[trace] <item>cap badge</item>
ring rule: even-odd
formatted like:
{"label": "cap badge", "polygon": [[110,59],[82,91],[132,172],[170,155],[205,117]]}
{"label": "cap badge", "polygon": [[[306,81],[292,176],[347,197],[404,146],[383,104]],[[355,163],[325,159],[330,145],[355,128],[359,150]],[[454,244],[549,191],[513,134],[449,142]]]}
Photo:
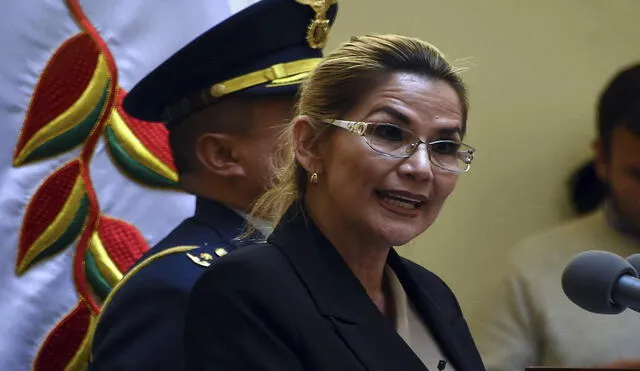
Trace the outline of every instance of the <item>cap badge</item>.
{"label": "cap badge", "polygon": [[322,49],[326,44],[327,38],[330,28],[330,24],[329,19],[326,18],[326,13],[331,6],[337,2],[337,0],[296,0],[298,3],[309,6],[314,10],[316,14],[315,18],[309,26],[307,30],[307,35],[306,40],[310,47],[314,49]]}

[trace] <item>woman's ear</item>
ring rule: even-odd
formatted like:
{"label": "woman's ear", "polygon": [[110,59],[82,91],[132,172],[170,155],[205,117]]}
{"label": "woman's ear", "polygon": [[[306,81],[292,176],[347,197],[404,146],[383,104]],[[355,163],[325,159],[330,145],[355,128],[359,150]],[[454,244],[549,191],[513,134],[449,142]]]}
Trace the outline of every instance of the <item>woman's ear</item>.
{"label": "woman's ear", "polygon": [[235,149],[237,144],[236,138],[228,134],[218,133],[204,133],[197,138],[196,143],[196,156],[201,166],[206,172],[213,173],[220,176],[227,177],[241,177],[245,175],[245,169],[240,163]]}
{"label": "woman's ear", "polygon": [[315,172],[320,173],[322,170],[322,161],[320,141],[319,135],[312,118],[305,115],[294,117],[292,124],[293,132],[292,132],[294,151],[297,160],[305,170],[309,173]]}

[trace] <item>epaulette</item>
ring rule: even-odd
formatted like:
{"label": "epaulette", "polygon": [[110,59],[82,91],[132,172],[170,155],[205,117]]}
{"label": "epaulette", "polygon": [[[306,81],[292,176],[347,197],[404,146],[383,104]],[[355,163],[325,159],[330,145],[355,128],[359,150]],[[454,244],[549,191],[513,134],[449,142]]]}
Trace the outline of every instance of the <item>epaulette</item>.
{"label": "epaulette", "polygon": [[[170,255],[184,253],[195,263],[204,267],[208,267],[214,258],[208,251],[212,251],[216,256],[220,257],[225,255],[229,252],[223,247],[219,247],[212,249],[206,246],[175,246],[158,252],[147,257],[132,268],[113,288],[105,300],[98,316],[98,321],[99,321],[106,308],[110,303],[115,294],[128,280],[145,267],[157,260],[163,257]],[[202,250],[202,252],[197,252],[198,250]]]}
{"label": "epaulette", "polygon": [[198,249],[200,246],[176,246],[171,248],[165,249],[158,252],[147,257],[136,265],[128,272],[125,275],[113,288],[105,300],[102,306],[99,317],[104,313],[105,309],[110,303],[115,294],[128,280],[145,267],[151,263],[163,257],[178,253],[184,253]]}
{"label": "epaulette", "polygon": [[220,247],[212,248],[205,246],[198,249],[190,250],[184,254],[194,263],[203,267],[209,267],[212,261],[217,257],[221,257],[227,254],[228,252],[224,247]]}
{"label": "epaulette", "polygon": [[155,254],[149,255],[146,259],[135,266],[117,283],[111,291],[103,304],[101,313],[110,302],[115,293],[132,277],[139,271],[153,262],[163,257],[174,254],[184,253],[193,262],[204,267],[208,267],[214,258],[210,251],[214,254],[219,257],[226,255],[228,253],[226,249],[222,247],[219,247],[212,249],[206,246],[177,246],[162,250]]}

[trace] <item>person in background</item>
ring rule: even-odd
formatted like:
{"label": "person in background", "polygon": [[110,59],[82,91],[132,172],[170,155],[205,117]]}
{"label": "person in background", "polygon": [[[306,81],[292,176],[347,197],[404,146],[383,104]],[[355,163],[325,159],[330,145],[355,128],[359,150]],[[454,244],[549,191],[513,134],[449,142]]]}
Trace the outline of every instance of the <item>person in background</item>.
{"label": "person in background", "polygon": [[[262,0],[248,7],[204,33],[179,51],[138,83],[125,99],[124,106],[130,115],[144,120],[165,121],[170,133],[170,144],[183,189],[197,196],[196,214],[182,223],[137,263],[105,301],[93,342],[89,370],[181,370],[183,363],[182,341],[184,317],[189,293],[194,283],[214,259],[242,246],[237,237],[244,231],[245,218],[254,200],[264,191],[271,176],[269,163],[281,128],[292,118],[296,92],[299,85],[319,62],[329,29],[336,15],[337,5],[333,2],[314,8],[303,2],[291,0]],[[268,233],[268,224],[254,220],[257,236]],[[312,25],[318,30],[313,34],[306,34]],[[163,215],[148,215],[153,219]]]}
{"label": "person in background", "polygon": [[185,325],[186,370],[209,370],[438,370],[479,371],[484,369],[457,300],[445,283],[430,271],[398,255],[393,246],[404,245],[432,226],[460,175],[469,170],[475,150],[462,142],[467,129],[467,91],[459,73],[434,46],[418,39],[394,35],[373,35],[353,38],[326,57],[303,85],[296,114],[283,139],[283,158],[275,185],[258,200],[251,215],[278,224],[267,240],[218,259],[197,282],[189,300]]}
{"label": "person in background", "polygon": [[486,312],[480,317],[478,330],[475,334],[488,371],[520,371],[531,364],[559,367],[640,367],[640,319],[637,312],[627,311],[615,316],[590,313],[578,307],[565,297],[561,287],[561,275],[566,264],[578,253],[589,250],[607,250],[622,256],[627,256],[640,252],[640,63],[621,71],[612,79],[600,97],[598,109],[598,137],[593,144],[594,152],[593,170],[608,191],[606,201],[597,210],[553,229],[539,233],[525,240],[513,250],[507,275],[504,279],[502,297],[487,303]]}

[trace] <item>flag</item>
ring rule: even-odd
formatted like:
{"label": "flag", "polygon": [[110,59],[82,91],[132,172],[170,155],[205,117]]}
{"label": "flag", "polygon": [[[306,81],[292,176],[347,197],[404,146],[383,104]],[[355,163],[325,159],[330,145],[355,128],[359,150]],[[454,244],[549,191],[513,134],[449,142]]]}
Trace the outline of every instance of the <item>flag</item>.
{"label": "flag", "polygon": [[159,123],[143,122],[128,116],[121,108],[122,99],[136,82],[193,38],[257,0],[127,1],[46,0],[6,2],[0,13],[0,172],[0,370],[84,370],[89,354],[91,337],[102,302],[127,269],[146,251],[195,210],[194,197],[181,191],[168,144],[166,128]]}

